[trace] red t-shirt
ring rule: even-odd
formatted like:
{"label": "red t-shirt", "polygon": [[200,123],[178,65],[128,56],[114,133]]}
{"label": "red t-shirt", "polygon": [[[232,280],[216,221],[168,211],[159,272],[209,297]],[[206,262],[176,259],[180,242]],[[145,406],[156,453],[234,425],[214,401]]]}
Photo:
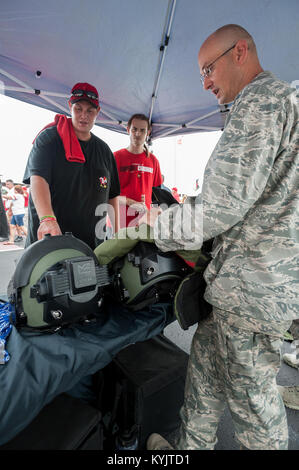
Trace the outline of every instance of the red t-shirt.
{"label": "red t-shirt", "polygon": [[[120,195],[130,198],[139,202],[144,202],[149,210],[152,200],[152,187],[162,185],[162,177],[159,162],[155,156],[151,153],[147,156],[145,152],[138,154],[133,154],[126,149],[122,149],[114,153],[118,170],[121,190]],[[131,215],[126,214],[127,210],[131,214],[132,210],[128,206],[120,205],[120,226],[122,227],[135,225],[137,223],[130,223],[135,219],[136,221],[136,214]],[[142,201],[142,195],[145,195],[145,201]]]}

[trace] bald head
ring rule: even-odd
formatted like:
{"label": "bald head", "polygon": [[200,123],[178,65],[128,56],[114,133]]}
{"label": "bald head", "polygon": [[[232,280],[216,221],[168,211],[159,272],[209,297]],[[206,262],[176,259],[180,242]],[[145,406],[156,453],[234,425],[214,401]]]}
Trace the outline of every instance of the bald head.
{"label": "bald head", "polygon": [[[258,58],[255,44],[251,35],[241,26],[234,24],[228,24],[218,29],[206,39],[199,50],[198,61],[201,73],[205,78],[204,85],[205,89],[210,89],[216,96],[220,104],[232,101],[242,88],[248,84],[256,75],[262,71]],[[226,88],[224,97],[222,92]]]}
{"label": "bald head", "polygon": [[256,47],[253,39],[251,35],[242,27],[238,25],[234,24],[228,24],[216,30],[207,40],[210,38],[226,47],[231,47],[229,46],[236,43],[240,40],[245,40],[248,46],[248,50],[256,54]]}

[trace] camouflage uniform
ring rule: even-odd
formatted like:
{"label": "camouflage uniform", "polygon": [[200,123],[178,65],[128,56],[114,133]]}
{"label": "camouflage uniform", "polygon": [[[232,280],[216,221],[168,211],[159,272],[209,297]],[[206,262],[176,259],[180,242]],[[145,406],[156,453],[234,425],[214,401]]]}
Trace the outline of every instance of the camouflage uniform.
{"label": "camouflage uniform", "polygon": [[[209,327],[217,339],[213,345],[209,344],[209,337],[203,332],[207,327],[200,323],[192,345],[186,393],[186,402],[183,412],[183,433],[180,445],[189,448],[211,448],[215,443],[215,426],[223,409],[224,396],[229,404],[238,436],[244,445],[253,449],[286,448],[287,428],[284,409],[274,385],[278,366],[279,349],[278,343],[293,320],[299,317],[299,122],[298,93],[286,83],[278,80],[269,72],[262,72],[237,95],[228,116],[224,131],[205,169],[202,193],[197,199],[201,219],[192,234],[192,228],[178,236],[184,209],[182,205],[163,212],[156,222],[154,229],[155,241],[160,250],[199,249],[203,240],[214,238],[212,259],[205,272],[207,286],[205,298],[214,308]],[[216,372],[211,370],[211,361],[223,362],[222,354],[226,357],[227,371]],[[247,355],[258,360],[247,375],[246,365]],[[193,409],[207,409],[200,420]],[[234,370],[235,377],[229,376],[229,370]],[[237,354],[227,354],[232,349]],[[192,404],[191,394],[197,404]],[[200,429],[207,429],[206,436]],[[175,221],[167,226],[169,219]],[[271,413],[272,405],[276,416]],[[273,343],[277,346],[274,354]],[[227,334],[227,344],[223,341]],[[191,205],[187,210],[192,213]]]}
{"label": "camouflage uniform", "polygon": [[286,417],[283,402],[276,385],[276,376],[280,367],[280,348],[282,340],[280,338],[237,328],[226,321],[225,312],[214,307],[212,316],[200,323],[193,339],[186,383],[184,406],[181,411],[182,425],[180,441],[177,449],[213,449],[217,441],[216,434],[219,420],[227,403],[233,419],[236,436],[241,443],[247,448],[256,450],[263,449],[288,449],[288,434]]}

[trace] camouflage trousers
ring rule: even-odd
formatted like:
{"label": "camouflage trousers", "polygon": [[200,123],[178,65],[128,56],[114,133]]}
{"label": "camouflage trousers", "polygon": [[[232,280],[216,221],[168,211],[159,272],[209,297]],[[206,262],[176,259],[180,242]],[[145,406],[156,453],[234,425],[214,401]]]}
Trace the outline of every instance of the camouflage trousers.
{"label": "camouflage trousers", "polygon": [[218,308],[214,308],[212,315],[204,321],[200,322],[193,338],[186,381],[184,405],[181,410],[181,417],[182,421],[180,439],[176,448],[182,450],[201,449],[212,450],[217,442],[216,434],[219,422],[227,404],[234,424],[236,438],[245,448],[255,450],[288,450],[288,429],[285,408],[281,397],[276,385],[276,376],[280,367],[280,351],[283,339],[276,337],[242,329],[231,326],[217,315]]}

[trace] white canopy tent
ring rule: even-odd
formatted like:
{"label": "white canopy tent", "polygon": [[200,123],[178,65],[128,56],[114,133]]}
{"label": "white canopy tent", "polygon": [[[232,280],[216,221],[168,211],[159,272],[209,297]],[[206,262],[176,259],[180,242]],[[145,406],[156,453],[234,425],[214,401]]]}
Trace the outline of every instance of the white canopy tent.
{"label": "white canopy tent", "polygon": [[95,85],[100,92],[101,110],[96,124],[108,129],[125,133],[127,120],[135,111],[149,115],[153,125],[152,138],[205,131],[222,130],[224,122],[226,107],[218,105],[215,97],[203,90],[200,83],[197,55],[200,45],[209,34],[224,24],[237,23],[246,28],[254,37],[264,69],[273,71],[280,79],[295,83],[299,78],[298,46],[299,40],[299,4],[297,0],[253,0],[249,2],[230,0],[215,0],[211,3],[194,0],[107,0],[72,0],[47,2],[43,0],[12,0],[1,4],[0,35],[0,78],[4,94],[9,96],[56,112],[68,114],[67,99],[73,84],[80,81],[86,81]]}

